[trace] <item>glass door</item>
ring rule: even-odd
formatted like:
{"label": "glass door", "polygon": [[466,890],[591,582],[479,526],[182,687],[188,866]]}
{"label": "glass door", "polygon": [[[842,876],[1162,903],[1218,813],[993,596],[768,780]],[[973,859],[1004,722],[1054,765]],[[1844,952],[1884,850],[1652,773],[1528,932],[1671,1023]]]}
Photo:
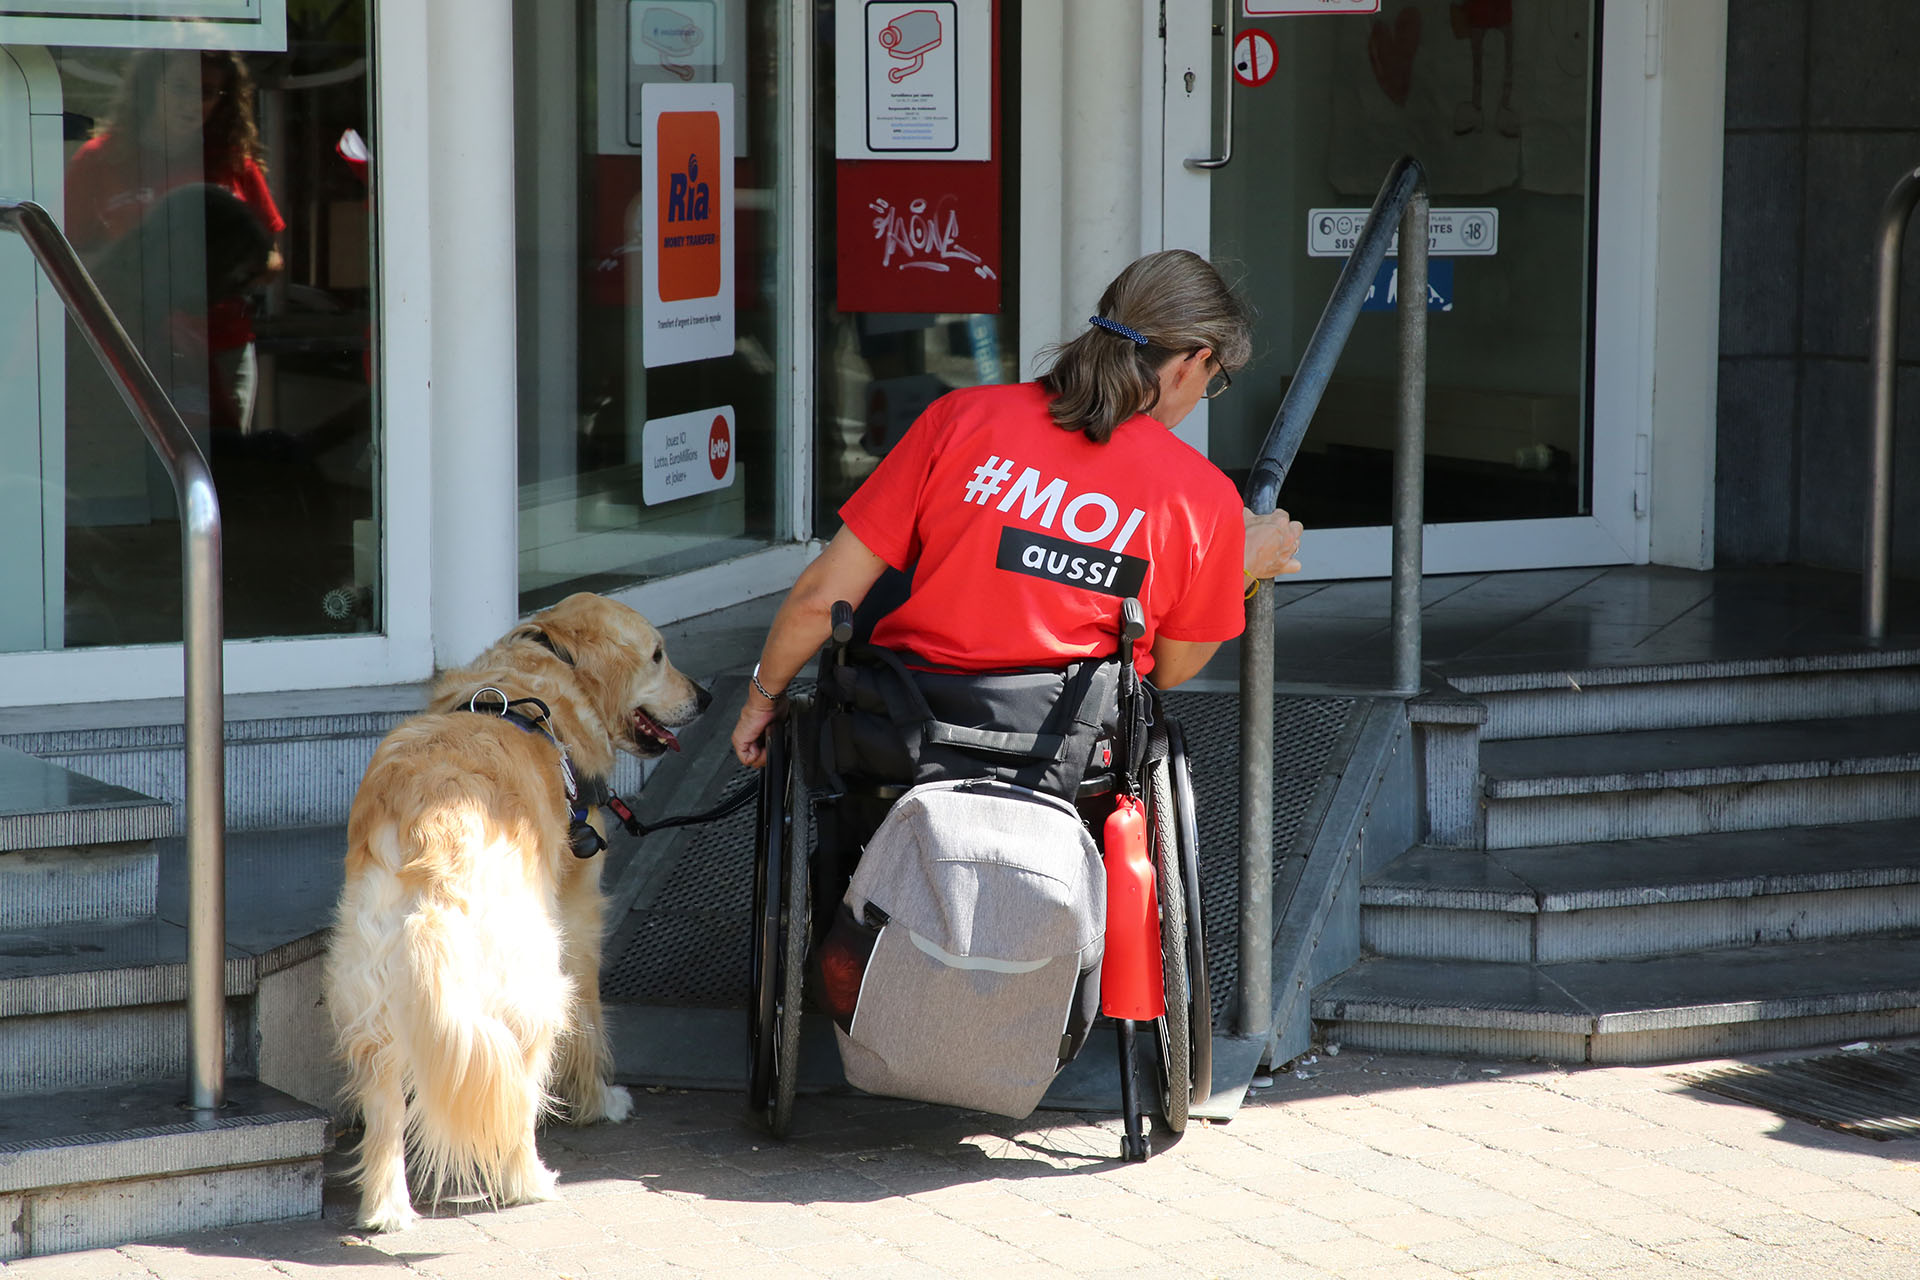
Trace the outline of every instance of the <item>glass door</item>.
{"label": "glass door", "polygon": [[[1440,572],[1630,561],[1643,558],[1634,487],[1634,436],[1645,429],[1632,397],[1595,395],[1607,367],[1637,369],[1639,352],[1602,327],[1638,299],[1608,295],[1607,275],[1631,264],[1631,241],[1601,234],[1609,220],[1626,227],[1638,222],[1638,181],[1614,181],[1606,151],[1607,131],[1630,126],[1635,95],[1616,105],[1602,92],[1608,63],[1600,0],[1385,0],[1375,12],[1325,12],[1329,6],[1236,0],[1169,0],[1165,89],[1167,242],[1205,252],[1239,281],[1259,312],[1255,361],[1207,411],[1206,446],[1215,463],[1240,480],[1250,469],[1373,197],[1397,157],[1414,155],[1428,170],[1436,232],[1430,269],[1426,479],[1427,571]],[[1385,573],[1395,418],[1397,282],[1392,260],[1382,269],[1281,493],[1280,503],[1311,530],[1303,558],[1313,576],[1364,576]],[[1321,11],[1247,18],[1245,9]],[[1231,158],[1209,169],[1185,163],[1204,156]],[[1230,45],[1221,7],[1233,5]]]}

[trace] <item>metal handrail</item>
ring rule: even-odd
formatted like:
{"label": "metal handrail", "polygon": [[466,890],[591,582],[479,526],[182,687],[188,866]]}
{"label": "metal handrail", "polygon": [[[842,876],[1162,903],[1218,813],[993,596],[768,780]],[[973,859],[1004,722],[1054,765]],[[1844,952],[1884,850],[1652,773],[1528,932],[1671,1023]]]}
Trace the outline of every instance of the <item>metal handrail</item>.
{"label": "metal handrail", "polygon": [[1870,486],[1865,523],[1863,589],[1863,629],[1867,640],[1878,644],[1885,636],[1893,518],[1892,497],[1901,256],[1908,225],[1920,196],[1920,168],[1899,177],[1883,204],[1877,230],[1876,293],[1870,365],[1871,399]]}
{"label": "metal handrail", "polygon": [[185,718],[185,813],[188,859],[187,1011],[189,1038],[190,1106],[209,1112],[223,1105],[225,1087],[224,955],[225,951],[222,530],[219,504],[207,459],[70,244],[46,211],[32,202],[0,199],[0,229],[19,233],[167,469],[176,491],[182,527]]}
{"label": "metal handrail", "polygon": [[[1274,511],[1280,489],[1398,226],[1400,379],[1394,471],[1392,613],[1394,691],[1408,695],[1419,690],[1421,647],[1419,593],[1421,579],[1427,330],[1429,194],[1424,166],[1405,156],[1390,170],[1305,350],[1248,479],[1244,501],[1258,515]],[[1240,880],[1238,1029],[1243,1036],[1264,1035],[1272,1029],[1272,808],[1274,717],[1273,684],[1274,606],[1272,583],[1262,582],[1248,602],[1241,652],[1241,715]]]}

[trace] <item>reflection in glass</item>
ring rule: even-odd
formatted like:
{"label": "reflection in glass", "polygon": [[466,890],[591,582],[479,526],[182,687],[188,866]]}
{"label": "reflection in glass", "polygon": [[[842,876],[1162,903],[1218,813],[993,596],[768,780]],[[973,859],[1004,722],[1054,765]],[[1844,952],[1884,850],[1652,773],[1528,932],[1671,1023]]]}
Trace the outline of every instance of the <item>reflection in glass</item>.
{"label": "reflection in glass", "polygon": [[[175,48],[18,50],[0,69],[0,113],[9,67],[25,75],[33,119],[59,122],[30,132],[36,198],[52,210],[209,458],[224,512],[227,637],[297,636],[370,630],[378,625],[375,412],[371,332],[374,292],[365,140],[371,136],[366,7],[349,2],[319,20],[290,15],[286,54],[248,54]],[[10,487],[34,491],[47,532],[30,588],[16,571],[0,580],[8,613],[32,612],[39,625],[0,632],[0,647],[22,650],[170,642],[180,639],[179,523],[171,483],[83,339],[60,314],[41,319],[30,403],[40,405],[42,448],[0,457]],[[7,312],[34,305],[32,291],[0,294],[0,362],[18,386],[25,342]],[[351,130],[358,160],[338,149]]]}

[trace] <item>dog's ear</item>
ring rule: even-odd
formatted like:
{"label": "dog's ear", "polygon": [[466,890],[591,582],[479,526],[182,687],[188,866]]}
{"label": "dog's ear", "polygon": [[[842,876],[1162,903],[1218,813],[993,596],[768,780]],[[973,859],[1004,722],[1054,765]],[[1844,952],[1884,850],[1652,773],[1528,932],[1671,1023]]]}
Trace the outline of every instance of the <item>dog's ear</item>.
{"label": "dog's ear", "polygon": [[553,635],[554,628],[544,625],[536,618],[518,626],[505,636],[505,642],[509,644],[528,642],[538,644],[548,649],[570,666],[575,665],[575,659],[570,647]]}

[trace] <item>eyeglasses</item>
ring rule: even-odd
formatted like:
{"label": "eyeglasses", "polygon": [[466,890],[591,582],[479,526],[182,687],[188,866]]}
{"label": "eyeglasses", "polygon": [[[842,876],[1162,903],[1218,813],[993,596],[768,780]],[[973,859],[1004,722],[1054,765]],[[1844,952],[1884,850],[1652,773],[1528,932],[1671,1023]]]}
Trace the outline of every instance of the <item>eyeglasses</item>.
{"label": "eyeglasses", "polygon": [[1232,378],[1224,368],[1219,368],[1209,377],[1202,394],[1204,398],[1210,400],[1218,397],[1226,392],[1232,384]]}

